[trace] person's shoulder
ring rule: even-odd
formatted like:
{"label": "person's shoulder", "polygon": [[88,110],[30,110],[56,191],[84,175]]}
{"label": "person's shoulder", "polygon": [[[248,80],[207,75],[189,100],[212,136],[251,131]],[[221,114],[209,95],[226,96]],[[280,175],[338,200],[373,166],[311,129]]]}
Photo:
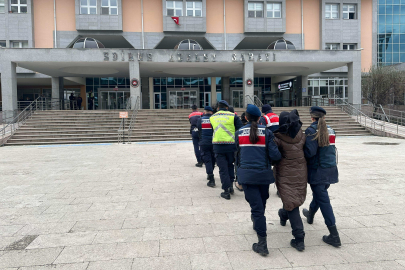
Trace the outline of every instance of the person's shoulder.
{"label": "person's shoulder", "polygon": [[314,126],[310,125],[305,131],[305,134],[310,135],[315,134],[316,132],[316,130]]}

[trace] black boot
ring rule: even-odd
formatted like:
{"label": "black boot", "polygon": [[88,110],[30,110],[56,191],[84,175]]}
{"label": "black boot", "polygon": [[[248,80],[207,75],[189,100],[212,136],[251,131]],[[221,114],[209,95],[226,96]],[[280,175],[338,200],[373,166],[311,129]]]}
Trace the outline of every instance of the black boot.
{"label": "black boot", "polygon": [[234,195],[234,189],[231,183],[231,187],[229,189],[229,193],[232,195]]}
{"label": "black boot", "polygon": [[295,238],[297,239],[292,239],[290,243],[290,245],[299,251],[301,251],[305,250],[305,248],[304,239],[303,239]]}
{"label": "black boot", "polygon": [[230,193],[227,191],[225,191],[221,193],[221,197],[227,200],[230,200],[231,198]]}
{"label": "black boot", "polygon": [[326,236],[327,235],[323,236],[323,241],[326,243],[335,247],[340,247],[341,245],[340,237],[339,236],[336,225],[332,225],[334,226],[329,226],[328,229],[330,233],[330,235]]}
{"label": "black boot", "polygon": [[209,178],[209,175],[207,175],[207,180],[211,180]]}
{"label": "black boot", "polygon": [[309,210],[305,208],[303,210],[303,214],[307,219],[308,224],[313,224],[313,222],[316,211],[315,211],[310,208],[309,209]]}
{"label": "black boot", "polygon": [[280,224],[281,226],[285,226],[288,219],[288,213],[283,209],[279,209],[278,214],[280,218]]}
{"label": "black boot", "polygon": [[197,167],[202,167],[203,166],[203,162],[199,162],[194,165]]}
{"label": "black boot", "polygon": [[257,253],[258,253],[263,256],[267,256],[269,253],[267,246],[267,237],[262,237],[258,235],[258,243],[254,243],[252,247],[253,251]]}
{"label": "black boot", "polygon": [[208,178],[209,182],[207,184],[208,187],[215,187],[215,183],[214,174],[210,174],[212,175],[208,175]]}

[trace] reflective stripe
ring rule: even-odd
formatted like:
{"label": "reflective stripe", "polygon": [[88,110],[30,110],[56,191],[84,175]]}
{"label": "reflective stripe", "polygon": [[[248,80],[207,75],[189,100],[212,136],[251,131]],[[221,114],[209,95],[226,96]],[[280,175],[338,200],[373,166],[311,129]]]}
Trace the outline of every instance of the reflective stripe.
{"label": "reflective stripe", "polygon": [[189,117],[190,118],[194,116],[201,116],[204,114],[201,112],[194,112],[190,114]]}
{"label": "reflective stripe", "polygon": [[214,136],[215,138],[215,133],[220,129],[218,128],[222,128],[228,135],[230,135],[233,140],[235,140],[235,138],[234,134],[227,129],[226,129],[224,125],[220,124],[217,124],[219,125],[215,128],[214,132]]}
{"label": "reflective stripe", "polygon": [[267,126],[272,126],[279,125],[279,122],[274,122],[272,123],[271,123]]}

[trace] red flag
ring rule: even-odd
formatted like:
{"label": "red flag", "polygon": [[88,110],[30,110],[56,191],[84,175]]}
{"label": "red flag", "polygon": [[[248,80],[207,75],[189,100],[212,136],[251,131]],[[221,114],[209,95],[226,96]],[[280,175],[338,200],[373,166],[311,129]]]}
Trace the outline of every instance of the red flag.
{"label": "red flag", "polygon": [[179,25],[180,25],[179,22],[179,17],[171,17],[176,24]]}

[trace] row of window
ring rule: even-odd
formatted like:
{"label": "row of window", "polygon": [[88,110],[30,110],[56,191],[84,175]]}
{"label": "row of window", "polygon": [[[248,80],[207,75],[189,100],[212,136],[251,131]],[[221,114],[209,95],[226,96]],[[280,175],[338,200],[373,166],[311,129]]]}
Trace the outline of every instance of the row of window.
{"label": "row of window", "polygon": [[[10,11],[13,13],[27,13],[27,0],[12,0],[8,3],[10,3]],[[5,13],[5,1],[9,1],[7,0],[0,0],[0,13]]]}
{"label": "row of window", "polygon": [[[340,50],[340,44],[338,43],[326,43],[325,46],[325,50]],[[343,44],[343,50],[355,50],[357,48],[357,44]]]}
{"label": "row of window", "polygon": [[[118,15],[118,5],[117,0],[102,0],[101,3],[101,9],[100,14],[105,15]],[[97,0],[80,0],[80,14],[97,14]]]}
{"label": "row of window", "polygon": [[[11,48],[28,48],[28,41],[10,41]],[[6,48],[6,41],[2,40],[0,40],[0,48]]]}
{"label": "row of window", "polygon": [[[264,13],[264,3],[262,2],[248,2],[248,17],[255,18],[259,18],[263,17]],[[269,18],[281,18],[281,3],[273,2],[269,2],[267,3],[266,4],[266,17]]]}
{"label": "row of window", "polygon": [[[340,5],[338,4],[325,4],[325,18],[328,19],[340,19]],[[356,15],[357,5],[355,4],[343,4],[342,13],[343,11],[343,19],[357,19],[357,13]]]}
{"label": "row of window", "polygon": [[[169,16],[183,16],[183,1],[166,1],[166,15]],[[186,4],[186,16],[201,17],[202,15],[202,1],[187,1]]]}

